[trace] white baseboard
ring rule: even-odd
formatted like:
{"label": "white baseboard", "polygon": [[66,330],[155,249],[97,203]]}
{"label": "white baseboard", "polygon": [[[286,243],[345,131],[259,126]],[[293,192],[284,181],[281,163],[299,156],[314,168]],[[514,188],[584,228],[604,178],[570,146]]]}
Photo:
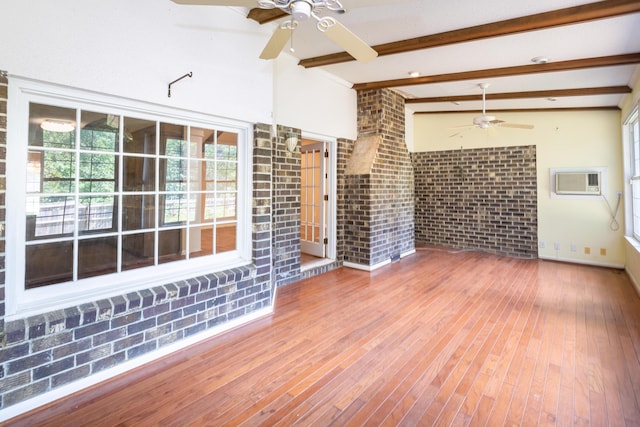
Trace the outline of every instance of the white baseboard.
{"label": "white baseboard", "polygon": [[[365,265],[347,262],[343,262],[343,266],[345,267],[362,270],[371,272],[387,265],[391,263],[390,259],[377,264],[371,265]],[[405,257],[416,253],[415,247],[410,250],[399,255],[401,259]]]}
{"label": "white baseboard", "polygon": [[620,269],[624,269],[624,265],[619,264],[607,263],[585,260],[575,259],[554,257],[538,256],[539,259],[543,259],[545,260],[563,262],[602,267]]}
{"label": "white baseboard", "polygon": [[0,411],[0,423],[34,409],[76,392],[95,385],[100,382],[113,378],[119,375],[170,354],[222,333],[273,313],[273,306],[271,306],[251,313],[199,333],[125,362],[114,367],[52,390],[28,400],[13,405]]}
{"label": "white baseboard", "polygon": [[625,271],[636,291],[636,292],[640,298],[640,281],[632,275],[632,273],[627,269],[625,269]]}

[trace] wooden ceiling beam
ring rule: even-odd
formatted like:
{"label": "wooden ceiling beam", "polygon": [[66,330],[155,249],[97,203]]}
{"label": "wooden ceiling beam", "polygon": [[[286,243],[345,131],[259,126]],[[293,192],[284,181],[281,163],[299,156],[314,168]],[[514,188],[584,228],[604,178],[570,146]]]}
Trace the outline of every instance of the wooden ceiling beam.
{"label": "wooden ceiling beam", "polygon": [[264,24],[278,19],[288,15],[281,10],[276,8],[270,9],[252,8],[249,12],[247,16],[248,19],[252,19],[260,24]]}
{"label": "wooden ceiling beam", "polygon": [[411,78],[398,79],[383,81],[359,83],[353,85],[353,89],[358,90],[366,90],[447,82],[467,80],[473,80],[540,73],[576,70],[581,69],[611,66],[634,64],[640,63],[640,53],[626,54],[555,62],[551,62],[544,64],[536,64],[461,72]]}
{"label": "wooden ceiling beam", "polygon": [[[640,0],[607,0],[556,10],[455,30],[394,42],[373,46],[380,56],[395,54],[471,41],[513,34],[566,25],[575,24],[598,19],[609,18],[621,15],[640,12]],[[346,52],[332,54],[303,59],[298,64],[307,68],[322,66],[351,61],[354,59]]]}
{"label": "wooden ceiling beam", "polygon": [[[599,106],[595,107],[570,107],[562,108],[564,107],[552,108],[524,108],[502,109],[491,110],[491,114],[508,113],[535,112],[560,112],[583,111],[620,111],[620,108],[616,106]],[[450,111],[446,110],[438,111],[418,111],[412,113],[415,115],[440,114],[451,114],[474,113],[478,113],[478,109],[467,109],[465,110],[456,110]]]}
{"label": "wooden ceiling beam", "polygon": [[[618,94],[631,93],[632,89],[627,86],[611,86],[609,87],[601,87],[585,88],[569,89],[534,91],[502,93],[490,93],[485,96],[489,100],[504,100],[534,98],[554,98],[580,96]],[[477,95],[468,95],[441,97],[417,98],[409,98],[405,100],[405,104],[429,103],[450,102],[477,101],[482,101],[482,95]]]}

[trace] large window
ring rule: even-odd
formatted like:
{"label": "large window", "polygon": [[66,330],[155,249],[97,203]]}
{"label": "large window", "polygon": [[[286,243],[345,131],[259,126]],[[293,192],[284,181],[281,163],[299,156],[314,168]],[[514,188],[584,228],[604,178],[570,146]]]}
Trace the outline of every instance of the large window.
{"label": "large window", "polygon": [[638,108],[636,109],[627,122],[628,135],[628,139],[630,146],[628,151],[629,155],[630,164],[629,168],[632,199],[632,235],[640,242],[640,120]]}
{"label": "large window", "polygon": [[207,272],[248,259],[248,245],[242,242],[248,226],[246,211],[248,191],[240,191],[249,180],[243,179],[248,170],[240,160],[246,146],[247,128],[242,126],[235,127],[181,115],[173,119],[164,110],[157,114],[107,106],[21,93],[26,133],[16,132],[11,135],[22,139],[22,151],[8,158],[21,164],[12,166],[10,207],[18,208],[16,217],[15,249],[22,254],[12,257],[11,277],[18,288],[13,301],[19,307],[22,300],[42,299],[58,293],[78,297],[103,293],[110,288],[126,290],[159,275],[165,280],[178,271],[187,276]]}

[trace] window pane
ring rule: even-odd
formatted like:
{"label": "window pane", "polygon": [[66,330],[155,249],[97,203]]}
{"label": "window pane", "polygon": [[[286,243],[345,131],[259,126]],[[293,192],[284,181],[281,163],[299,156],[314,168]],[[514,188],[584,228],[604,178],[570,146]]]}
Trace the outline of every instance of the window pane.
{"label": "window pane", "polygon": [[237,177],[237,166],[236,162],[226,161],[217,162],[216,174],[215,178],[219,181],[236,181]]}
{"label": "window pane", "polygon": [[160,159],[160,173],[161,177],[160,188],[161,191],[186,191],[187,179],[187,161],[184,159],[176,159],[170,158],[168,159]]}
{"label": "window pane", "polygon": [[237,148],[238,134],[231,132],[220,132],[218,135],[217,147],[216,152],[218,159],[231,160],[237,160]]}
{"label": "window pane", "polygon": [[122,243],[122,270],[127,270],[154,265],[155,232],[148,232],[146,233],[127,235],[123,236]]}
{"label": "window pane", "polygon": [[640,180],[632,180],[632,195],[633,225],[633,231],[635,236],[640,239]]}
{"label": "window pane", "polygon": [[68,236],[73,234],[74,229],[75,201],[74,197],[48,197],[28,196],[26,203],[26,237],[28,241],[45,238]]}
{"label": "window pane", "polygon": [[82,111],[81,116],[81,120],[83,124],[80,136],[80,145],[81,149],[100,151],[114,151],[118,150],[119,144],[119,136],[120,116],[116,115],[90,112],[86,111]]}
{"label": "window pane", "polygon": [[190,229],[190,258],[192,258],[209,255],[213,255],[213,230],[212,226],[206,226],[204,227],[195,227]]}
{"label": "window pane", "polygon": [[80,192],[85,193],[98,192],[102,193],[106,192],[111,193],[117,191],[117,176],[116,157],[109,154],[85,153],[80,153]]}
{"label": "window pane", "polygon": [[163,263],[185,259],[184,247],[186,238],[185,229],[181,228],[182,229],[166,230],[159,231],[158,236],[158,253],[159,257],[158,262]]}
{"label": "window pane", "polygon": [[206,167],[205,162],[197,160],[189,160],[189,191],[199,191],[205,188],[205,173]]}
{"label": "window pane", "polygon": [[156,122],[147,120],[125,117],[124,122],[123,151],[126,153],[134,153],[154,155],[156,154]]}
{"label": "window pane", "polygon": [[124,231],[129,231],[153,228],[155,227],[155,216],[154,212],[155,206],[155,195],[126,195],[122,197],[123,202],[122,215],[123,215],[122,222],[123,222],[122,227]]}
{"label": "window pane", "polygon": [[191,127],[190,132],[190,157],[192,158],[201,159],[210,156],[209,158],[213,158],[213,150],[215,142],[215,131],[210,129]]}
{"label": "window pane", "polygon": [[236,224],[221,224],[216,227],[216,253],[226,252],[236,249]]}
{"label": "window pane", "polygon": [[236,193],[218,193],[216,199],[216,218],[221,219],[235,219],[236,215]]}
{"label": "window pane", "polygon": [[100,196],[84,197],[80,198],[80,203],[78,213],[78,230],[83,234],[87,234],[92,232],[105,231],[116,231],[117,225],[114,221],[114,214],[116,211],[116,197]]}
{"label": "window pane", "polygon": [[25,279],[25,288],[30,289],[42,286],[69,281],[73,280],[73,241],[65,241],[63,242],[49,243],[26,246]]}
{"label": "window pane", "polygon": [[28,154],[27,168],[26,189],[26,193],[38,193],[42,192],[42,152],[38,151],[29,151]]}
{"label": "window pane", "polygon": [[216,202],[215,193],[209,192],[200,195],[203,199],[204,208],[203,219],[205,221],[211,221],[215,218],[216,206]]}
{"label": "window pane", "polygon": [[67,108],[30,103],[29,136],[29,145],[34,146],[54,148],[75,148],[76,110]]}
{"label": "window pane", "polygon": [[176,125],[164,123],[160,123],[160,155],[175,157],[185,157],[187,154],[187,126]]}
{"label": "window pane", "polygon": [[117,272],[117,236],[111,237],[105,237],[81,240],[78,243],[78,277],[79,279]]}
{"label": "window pane", "polygon": [[55,151],[46,151],[42,154],[44,158],[42,168],[42,179],[43,183],[42,188],[43,193],[71,193],[75,192],[75,154],[71,152]]}
{"label": "window pane", "polygon": [[187,219],[188,207],[188,200],[186,194],[169,194],[160,196],[160,205],[163,213],[162,217],[162,225],[173,225],[183,223],[185,223]]}
{"label": "window pane", "polygon": [[155,191],[155,159],[148,157],[137,157],[125,156],[123,160],[124,164],[123,185],[123,190],[130,192]]}

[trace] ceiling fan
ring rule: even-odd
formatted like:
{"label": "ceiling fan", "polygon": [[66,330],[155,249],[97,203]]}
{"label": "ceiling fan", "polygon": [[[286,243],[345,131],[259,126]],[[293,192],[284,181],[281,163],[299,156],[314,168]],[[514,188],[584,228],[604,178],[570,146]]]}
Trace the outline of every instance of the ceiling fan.
{"label": "ceiling fan", "polygon": [[[533,129],[534,125],[509,123],[502,120],[498,120],[495,116],[486,114],[486,90],[490,85],[486,83],[481,83],[478,85],[482,91],[482,115],[474,118],[472,125],[465,125],[452,128],[453,129],[465,128],[466,129],[477,128],[486,129],[494,127],[501,127],[525,129]],[[449,136],[454,137],[459,135],[464,131],[461,131]]]}
{"label": "ceiling fan", "polygon": [[[375,50],[331,16],[320,16],[326,10],[339,14],[347,12],[340,0],[171,0],[175,3],[189,5],[231,6],[250,7],[258,7],[262,9],[280,9],[291,17],[278,26],[259,57],[263,59],[273,59],[277,57],[290,39],[293,32],[299,24],[312,18],[317,21],[317,29],[360,62],[367,63],[379,55]],[[374,0],[372,4],[379,4],[381,0]]]}

